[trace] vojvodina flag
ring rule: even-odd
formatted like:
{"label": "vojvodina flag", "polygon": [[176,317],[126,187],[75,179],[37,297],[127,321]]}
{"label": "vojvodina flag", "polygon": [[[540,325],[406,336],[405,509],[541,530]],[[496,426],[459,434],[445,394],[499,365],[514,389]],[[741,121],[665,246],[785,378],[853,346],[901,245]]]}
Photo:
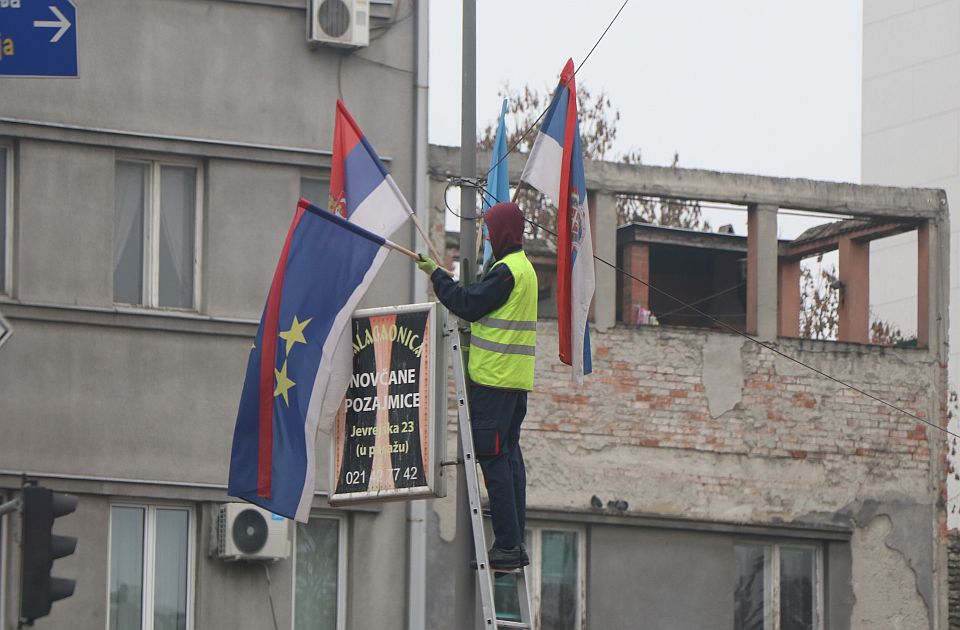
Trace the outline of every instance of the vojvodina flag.
{"label": "vojvodina flag", "polygon": [[564,67],[550,105],[543,120],[521,178],[550,198],[557,207],[558,247],[557,267],[559,350],[560,361],[572,366],[572,379],[581,384],[584,375],[592,371],[588,316],[595,285],[594,264],[578,118],[573,60],[569,59]]}
{"label": "vojvodina flag", "polygon": [[[491,155],[490,167],[487,176],[487,185],[482,197],[482,212],[484,213],[496,203],[510,200],[508,159],[508,151],[505,124],[505,118],[508,102],[505,98],[502,105],[497,129]],[[484,245],[483,261],[482,268],[486,270],[493,255],[486,224],[484,224],[482,233]]]}
{"label": "vojvodina flag", "polygon": [[286,517],[307,522],[315,488],[315,446],[318,426],[325,415],[335,413],[346,390],[335,392],[328,386],[336,366],[336,346],[344,330],[348,330],[351,316],[388,254],[384,239],[301,198],[285,242],[249,358],[236,424],[230,463],[228,493]]}

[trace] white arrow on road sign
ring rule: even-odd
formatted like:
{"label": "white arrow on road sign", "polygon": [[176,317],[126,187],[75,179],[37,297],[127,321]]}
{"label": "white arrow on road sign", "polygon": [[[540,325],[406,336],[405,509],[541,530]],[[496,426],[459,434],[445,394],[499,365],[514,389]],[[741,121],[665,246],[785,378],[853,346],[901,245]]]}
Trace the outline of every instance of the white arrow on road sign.
{"label": "white arrow on road sign", "polygon": [[69,30],[71,23],[55,6],[49,5],[48,7],[54,14],[58,21],[45,21],[37,20],[33,22],[34,27],[59,28],[58,32],[50,39],[51,44],[59,41],[62,36]]}

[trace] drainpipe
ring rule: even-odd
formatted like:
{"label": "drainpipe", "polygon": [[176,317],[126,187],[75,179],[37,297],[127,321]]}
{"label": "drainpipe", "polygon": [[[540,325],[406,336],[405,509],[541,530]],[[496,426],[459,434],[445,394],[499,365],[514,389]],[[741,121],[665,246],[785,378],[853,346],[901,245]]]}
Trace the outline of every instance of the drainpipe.
{"label": "drainpipe", "polygon": [[[414,81],[415,92],[414,183],[414,206],[417,216],[427,233],[431,234],[430,217],[428,202],[428,115],[428,34],[429,0],[414,3],[416,14],[416,67]],[[408,528],[409,534],[407,630],[424,630],[426,626],[426,609],[427,500],[408,501]],[[413,302],[425,302],[427,295],[427,276],[411,265],[414,276],[413,289]],[[424,252],[429,250],[419,232],[415,230],[416,251]]]}
{"label": "drainpipe", "polygon": [[[417,218],[429,236],[432,231],[430,223],[428,166],[428,68],[429,0],[424,0],[414,3],[416,15],[416,53],[414,83],[415,90],[414,135],[414,206]],[[411,267],[414,279],[413,286],[413,302],[423,302],[427,299],[428,278],[414,266]],[[428,245],[419,234],[419,230],[414,230],[416,252],[429,252]],[[445,264],[440,259],[439,264]]]}

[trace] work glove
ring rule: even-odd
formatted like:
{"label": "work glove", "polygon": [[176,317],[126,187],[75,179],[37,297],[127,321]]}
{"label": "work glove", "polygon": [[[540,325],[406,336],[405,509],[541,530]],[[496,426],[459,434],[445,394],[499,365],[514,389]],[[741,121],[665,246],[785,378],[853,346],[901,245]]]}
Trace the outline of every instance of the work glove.
{"label": "work glove", "polygon": [[420,259],[417,263],[418,268],[430,277],[433,273],[439,266],[435,261],[430,258],[425,256],[422,254],[418,254]]}

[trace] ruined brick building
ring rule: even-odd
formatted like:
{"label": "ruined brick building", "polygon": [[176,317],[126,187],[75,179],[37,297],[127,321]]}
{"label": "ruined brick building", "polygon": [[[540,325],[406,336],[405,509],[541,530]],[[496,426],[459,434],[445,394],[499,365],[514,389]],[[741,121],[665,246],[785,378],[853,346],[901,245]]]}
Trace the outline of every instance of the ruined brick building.
{"label": "ruined brick building", "polygon": [[[946,536],[943,501],[945,437],[942,432],[816,373],[816,369],[890,402],[935,425],[945,427],[947,227],[946,199],[941,191],[862,186],[594,162],[587,167],[597,255],[700,308],[808,366],[789,360],[700,316],[687,321],[665,316],[659,326],[635,325],[639,306],[663,314],[666,298],[599,263],[592,338],[595,370],[582,388],[570,384],[568,368],[557,361],[551,263],[542,246],[532,251],[542,280],[536,391],[531,395],[523,442],[528,468],[530,523],[540,614],[560,628],[643,628],[946,628],[947,601]],[[870,346],[868,302],[869,272],[870,241],[909,230],[918,235],[918,347]],[[636,224],[616,228],[614,206],[618,194],[640,194],[737,204],[749,213],[747,236],[704,233]],[[800,260],[831,250],[839,251],[839,341],[799,339]],[[850,218],[808,231],[793,241],[778,241],[778,210],[838,211]],[[434,223],[439,238],[445,174],[456,171],[455,152],[431,147]],[[449,539],[452,510],[450,499],[437,503],[440,539]],[[732,285],[722,298],[704,299]]]}

